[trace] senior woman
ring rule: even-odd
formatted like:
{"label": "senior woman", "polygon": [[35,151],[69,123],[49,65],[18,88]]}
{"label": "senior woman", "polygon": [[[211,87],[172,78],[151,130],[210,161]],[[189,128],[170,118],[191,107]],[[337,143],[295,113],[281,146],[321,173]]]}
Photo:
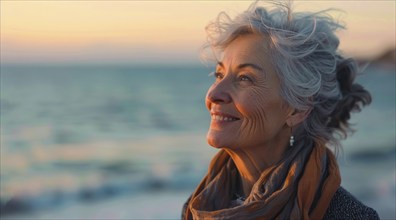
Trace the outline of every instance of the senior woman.
{"label": "senior woman", "polygon": [[346,136],[350,129],[348,122],[351,111],[359,111],[361,107],[371,102],[371,95],[360,85],[353,82],[358,69],[353,59],[345,59],[338,50],[339,39],[334,34],[335,30],[342,27],[324,12],[316,13],[293,13],[289,4],[274,3],[274,9],[268,10],[253,3],[249,9],[233,19],[222,13],[207,28],[209,36],[207,48],[213,52],[217,65],[214,75],[215,81],[207,93],[206,104],[211,116],[211,124],[206,138],[211,146],[221,149],[212,161],[207,174],[183,207],[182,219],[189,219],[378,219],[378,215],[373,209],[366,207],[340,186],[341,179],[336,159],[329,146],[336,150],[340,147],[338,137]]}

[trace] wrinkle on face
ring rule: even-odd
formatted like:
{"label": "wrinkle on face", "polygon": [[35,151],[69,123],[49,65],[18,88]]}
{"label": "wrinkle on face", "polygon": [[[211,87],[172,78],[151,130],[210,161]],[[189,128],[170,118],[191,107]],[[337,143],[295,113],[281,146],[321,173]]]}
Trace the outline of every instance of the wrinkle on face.
{"label": "wrinkle on face", "polygon": [[[268,46],[263,38],[258,39],[255,35],[247,35],[236,39],[225,49],[223,58],[220,65],[217,66],[216,71],[221,72],[224,76],[220,81],[216,81],[209,91],[217,90],[217,92],[223,91],[230,95],[232,102],[227,104],[211,103],[209,100],[207,104],[209,110],[214,106],[226,109],[232,109],[232,112],[237,112],[241,117],[240,126],[236,129],[224,129],[224,133],[216,133],[218,139],[219,148],[251,148],[260,147],[257,145],[265,145],[266,142],[272,142],[271,139],[276,137],[282,128],[286,121],[284,102],[280,95],[280,82],[274,68],[269,59]],[[254,82],[250,85],[241,84],[237,79],[238,74],[246,72],[250,73],[254,78]],[[237,69],[238,66],[247,63],[251,63],[260,67],[263,71],[244,69]],[[209,132],[209,137],[214,138],[216,137]]]}
{"label": "wrinkle on face", "polygon": [[[242,179],[242,183],[245,195],[249,193],[254,183],[259,177],[263,170],[280,160],[288,145],[290,132],[286,123],[292,109],[282,98],[280,93],[281,91],[280,81],[274,67],[271,63],[268,47],[265,43],[266,39],[262,36],[251,34],[242,36],[233,41],[226,47],[221,63],[222,67],[217,66],[216,71],[221,72],[225,76],[217,80],[209,90],[206,100],[206,104],[209,110],[223,111],[231,114],[235,114],[241,120],[219,124],[213,118],[207,135],[209,144],[217,148],[221,148],[226,150],[232,158],[237,167]],[[212,96],[216,94],[227,94],[231,98],[226,102],[221,102],[225,100],[214,100]],[[242,82],[237,79],[242,74],[253,75],[255,79]],[[254,64],[254,71],[251,67],[244,69],[239,69],[246,64]],[[257,66],[262,70],[258,71]]]}
{"label": "wrinkle on face", "polygon": [[[248,132],[240,132],[249,134],[243,139],[251,139],[258,135],[256,131],[261,131],[266,134],[268,128],[265,127],[276,127],[277,125],[268,124],[270,120],[266,113],[270,108],[280,109],[279,113],[284,113],[283,109],[284,103],[282,99],[279,94],[279,87],[275,87],[268,84],[269,83],[261,78],[257,86],[253,86],[249,90],[250,106],[256,110],[252,112],[247,111],[244,113],[243,105],[236,106],[241,113],[245,115],[244,120],[243,127],[240,129]],[[278,81],[275,82],[279,83]]]}

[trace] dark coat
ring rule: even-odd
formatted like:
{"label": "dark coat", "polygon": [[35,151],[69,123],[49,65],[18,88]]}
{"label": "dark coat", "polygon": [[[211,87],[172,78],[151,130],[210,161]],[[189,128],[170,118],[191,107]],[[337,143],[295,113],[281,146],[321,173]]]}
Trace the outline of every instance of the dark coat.
{"label": "dark coat", "polygon": [[379,216],[375,210],[371,208],[366,206],[359,201],[352,195],[348,191],[341,187],[336,191],[336,192],[332,199],[329,207],[324,217],[324,220],[341,220],[345,219],[352,220],[379,220]]}

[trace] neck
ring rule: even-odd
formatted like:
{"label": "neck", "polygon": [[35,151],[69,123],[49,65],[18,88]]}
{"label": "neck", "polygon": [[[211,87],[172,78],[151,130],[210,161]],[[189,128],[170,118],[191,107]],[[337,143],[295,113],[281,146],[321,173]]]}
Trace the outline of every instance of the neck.
{"label": "neck", "polygon": [[[288,140],[286,139],[285,143],[278,143],[281,145],[271,145],[275,147],[263,146],[252,148],[241,148],[236,150],[234,149],[224,149],[229,154],[237,168],[240,174],[242,187],[244,196],[247,197],[250,193],[253,186],[257,181],[260,177],[263,172],[264,171],[280,161],[282,157],[288,146]],[[283,146],[285,147],[278,147]]]}

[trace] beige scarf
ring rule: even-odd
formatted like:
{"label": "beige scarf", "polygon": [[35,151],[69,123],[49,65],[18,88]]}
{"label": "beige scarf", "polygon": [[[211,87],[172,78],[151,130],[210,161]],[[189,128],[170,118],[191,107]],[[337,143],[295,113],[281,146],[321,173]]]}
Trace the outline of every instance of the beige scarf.
{"label": "beige scarf", "polygon": [[186,208],[183,214],[183,219],[274,219],[322,219],[327,209],[334,194],[339,187],[341,180],[337,163],[333,153],[324,146],[311,144],[308,146],[296,146],[286,153],[285,158],[276,165],[264,171],[253,187],[250,194],[242,204],[235,207],[230,205],[237,190],[237,185],[239,174],[230,156],[223,149],[218,153],[212,161],[207,174],[201,182],[187,203]]}

